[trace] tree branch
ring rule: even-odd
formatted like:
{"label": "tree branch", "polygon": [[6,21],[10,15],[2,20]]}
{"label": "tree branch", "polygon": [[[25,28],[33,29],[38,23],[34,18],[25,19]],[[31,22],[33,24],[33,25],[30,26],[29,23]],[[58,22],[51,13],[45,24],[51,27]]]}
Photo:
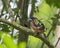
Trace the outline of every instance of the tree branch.
{"label": "tree branch", "polygon": [[25,31],[27,31],[23,33],[28,33],[28,34],[36,37],[40,39],[45,43],[47,44],[49,48],[54,48],[54,46],[45,38],[40,35],[37,36],[35,35],[36,33],[32,31],[32,30],[27,28],[20,25],[19,25],[15,22],[12,23],[4,19],[0,18],[0,22],[2,22],[14,27],[15,28],[18,30],[20,30],[20,29]]}

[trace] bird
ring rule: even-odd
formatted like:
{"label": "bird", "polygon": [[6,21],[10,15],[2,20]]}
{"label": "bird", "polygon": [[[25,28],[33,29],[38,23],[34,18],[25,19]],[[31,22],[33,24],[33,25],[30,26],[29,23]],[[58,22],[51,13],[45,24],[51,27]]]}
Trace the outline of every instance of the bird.
{"label": "bird", "polygon": [[35,17],[31,17],[30,20],[30,25],[34,31],[38,33],[38,34],[41,33],[39,34],[44,33],[45,29],[45,27],[43,23]]}

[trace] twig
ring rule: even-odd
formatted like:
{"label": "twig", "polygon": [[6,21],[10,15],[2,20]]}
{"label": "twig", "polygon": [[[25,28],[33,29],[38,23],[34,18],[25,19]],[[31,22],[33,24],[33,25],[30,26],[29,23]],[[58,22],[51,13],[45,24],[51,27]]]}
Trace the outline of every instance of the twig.
{"label": "twig", "polygon": [[57,46],[60,40],[60,38],[59,36],[57,43],[56,41],[55,48]]}

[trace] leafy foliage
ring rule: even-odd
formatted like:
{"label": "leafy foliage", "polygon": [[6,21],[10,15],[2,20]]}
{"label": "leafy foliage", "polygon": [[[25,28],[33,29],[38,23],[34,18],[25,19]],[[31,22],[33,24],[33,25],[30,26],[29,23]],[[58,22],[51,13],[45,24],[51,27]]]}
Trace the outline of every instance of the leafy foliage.
{"label": "leafy foliage", "polygon": [[59,4],[60,0],[46,0],[46,1],[50,6],[53,5],[59,8],[60,6],[60,2]]}
{"label": "leafy foliage", "polygon": [[[59,8],[60,7],[60,0],[43,0],[43,1],[38,8],[38,10],[39,12],[34,12],[35,11],[35,2],[36,2],[36,0],[32,0],[32,3],[33,5],[32,5],[32,9],[33,11],[31,11],[31,17],[34,14],[35,17],[37,17],[39,20],[41,20],[42,23],[45,25],[46,28],[48,29],[45,32],[46,35],[47,35],[47,38],[52,43],[54,41],[55,35],[56,33],[55,33],[55,30],[57,25],[60,24],[60,22],[58,22],[58,20],[60,17],[58,15],[56,15],[57,8]],[[26,48],[26,44],[29,45],[27,46],[28,48],[40,48],[42,46],[42,41],[39,39],[32,36],[31,35],[28,37],[28,40],[27,43],[23,41],[20,42],[19,45],[18,44],[15,44],[15,42],[14,41],[16,38],[18,40],[22,39],[22,38],[19,38],[17,37],[19,33],[18,34],[16,33],[16,35],[14,36],[14,31],[17,32],[14,30],[14,27],[12,27],[7,24],[3,23],[2,24],[0,23],[0,28],[2,28],[2,29],[0,29],[0,39],[2,39],[2,43],[0,44],[0,48]],[[22,1],[22,0],[18,0],[18,2],[15,0],[15,3],[16,3],[17,7],[16,8],[13,8],[14,9],[10,8],[11,7],[10,4],[13,0],[9,0],[9,3],[7,4],[7,2],[5,0],[2,0],[2,3],[3,3],[3,9],[2,9],[2,13],[1,14],[3,14],[0,18],[2,18],[3,17],[3,15],[5,15],[5,14],[3,14],[4,11],[6,11],[6,14],[9,14],[10,16],[7,16],[8,19],[5,18],[6,20],[9,20],[9,19],[11,20],[14,19],[15,22],[19,25],[21,23],[21,25],[22,25],[26,23],[26,20],[29,20],[27,19],[27,11],[28,10],[27,7],[29,7],[27,6],[28,3],[27,4],[24,4],[24,1],[26,1],[24,0],[22,3],[23,6],[21,6],[22,7],[18,6],[19,3],[18,3],[19,1]],[[46,44],[43,47],[45,48],[48,48]],[[21,36],[18,36],[21,37],[21,36],[25,37],[24,35],[21,34]],[[8,9],[10,9],[11,12],[10,13]],[[11,23],[15,23],[12,20]],[[13,13],[13,16],[10,15],[11,14]],[[22,13],[23,17],[21,16],[21,13]],[[10,34],[9,33],[12,32],[12,35]],[[18,31],[16,31],[19,32],[20,31],[21,32],[21,30]],[[20,7],[21,9],[18,8]],[[25,39],[23,39],[24,41]],[[26,3],[27,1],[25,2]],[[19,11],[22,11],[22,12]],[[18,42],[18,41],[15,41]],[[28,1],[28,2],[30,2]],[[21,18],[23,18],[21,19]],[[26,19],[24,20],[24,19]],[[9,6],[8,5],[9,5]],[[25,6],[24,6],[25,5]],[[22,9],[22,10],[21,10]],[[23,12],[23,13],[22,12]],[[9,17],[9,18],[8,17]],[[28,24],[29,25],[29,24]],[[23,31],[22,31],[23,32]],[[25,32],[25,31],[24,32]],[[8,33],[7,32],[8,32]]]}

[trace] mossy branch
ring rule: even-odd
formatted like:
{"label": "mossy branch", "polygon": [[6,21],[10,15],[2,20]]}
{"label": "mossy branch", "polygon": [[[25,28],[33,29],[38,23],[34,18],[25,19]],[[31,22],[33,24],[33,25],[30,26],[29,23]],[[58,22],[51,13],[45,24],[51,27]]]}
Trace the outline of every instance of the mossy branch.
{"label": "mossy branch", "polygon": [[40,39],[46,44],[47,44],[49,48],[56,48],[52,45],[54,44],[52,44],[45,38],[40,35],[39,36],[35,35],[36,33],[32,31],[32,30],[27,28],[20,25],[19,25],[15,22],[12,23],[4,19],[0,18],[0,22],[6,23],[7,24],[17,29],[18,30],[24,30],[25,32],[23,33],[26,33],[30,35],[34,36]]}

